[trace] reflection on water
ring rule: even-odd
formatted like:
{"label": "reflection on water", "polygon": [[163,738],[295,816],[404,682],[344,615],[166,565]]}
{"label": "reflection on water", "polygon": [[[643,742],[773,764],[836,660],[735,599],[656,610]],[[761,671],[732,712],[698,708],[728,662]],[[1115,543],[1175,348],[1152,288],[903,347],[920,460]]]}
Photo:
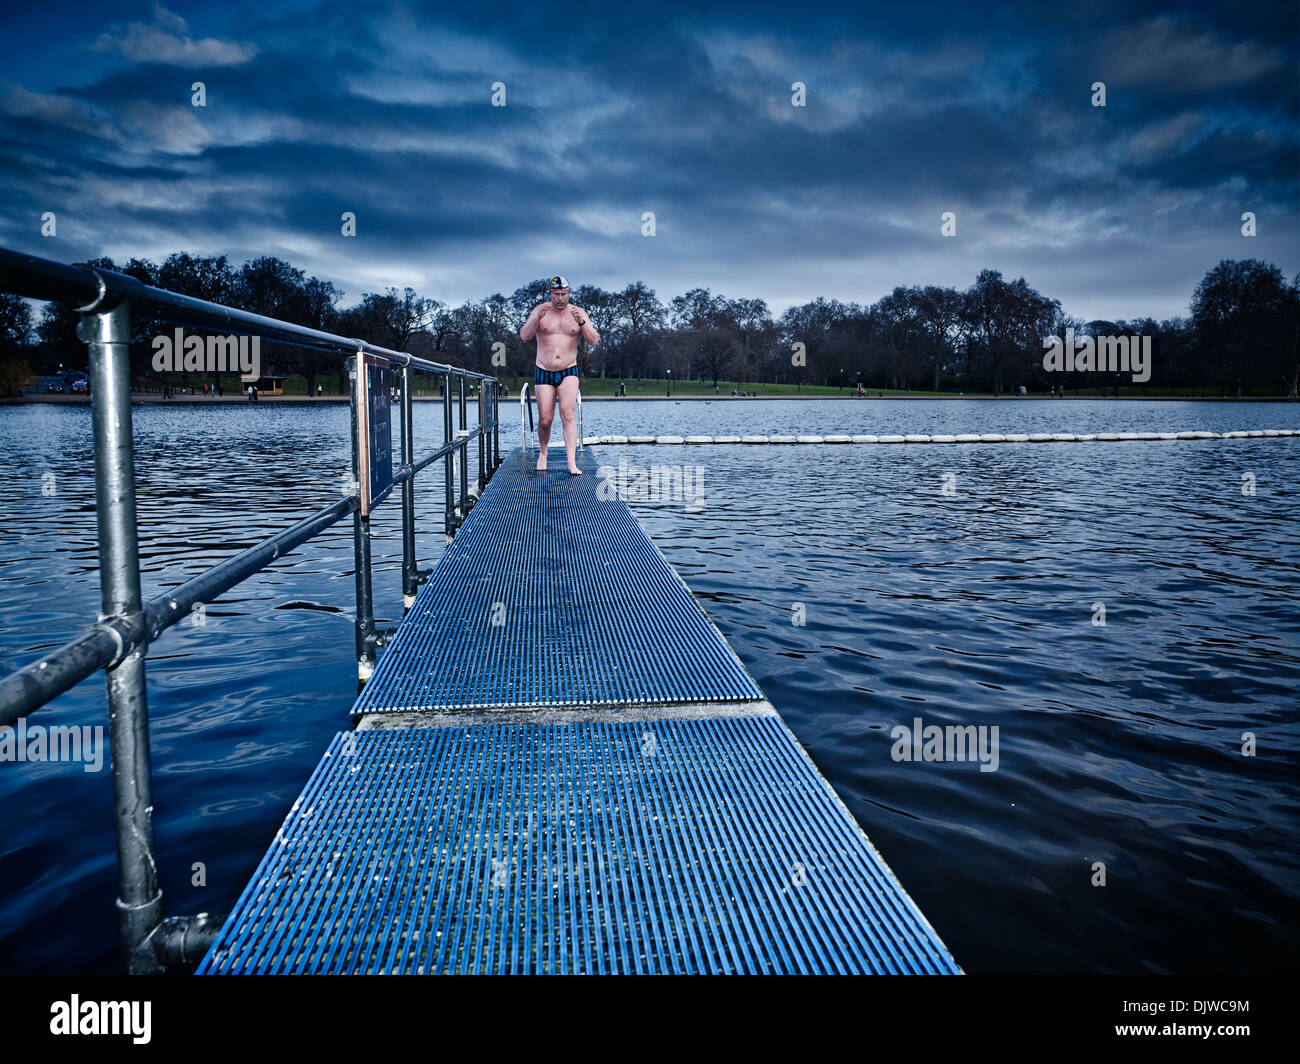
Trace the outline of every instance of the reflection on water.
{"label": "reflection on water", "polygon": [[[1100,971],[1250,970],[1294,965],[1300,873],[1296,855],[1300,603],[1298,599],[1300,440],[1254,440],[1163,443],[877,447],[598,447],[598,461],[703,465],[704,508],[634,502],[634,509],[967,970]],[[205,625],[178,624],[149,651],[149,687],[158,851],[169,913],[229,910],[355,696],[351,525],[346,521],[207,607]],[[136,407],[144,592],[152,595],[336,498],[348,461],[345,407]],[[0,800],[10,812],[0,842],[0,970],[114,970],[116,966],[115,872],[110,779],[69,765],[0,764]],[[0,604],[0,669],[13,669],[71,636],[98,611],[92,451],[84,407],[0,407]],[[1118,431],[1300,427],[1300,409],[1288,404],[755,402],[588,404],[587,433]],[[893,761],[891,729],[920,717],[926,724],[999,726],[1000,767]],[[383,625],[401,616],[399,510],[392,501],[375,515],[376,611]],[[42,723],[104,724],[102,675],[59,698]],[[442,550],[440,472],[417,490],[422,564]],[[441,407],[418,405],[416,450],[441,440]],[[1257,757],[1241,756],[1243,732],[1257,735]],[[1241,495],[1242,472],[1255,473],[1257,495]],[[1095,863],[1105,862],[1107,886],[1091,886]]]}

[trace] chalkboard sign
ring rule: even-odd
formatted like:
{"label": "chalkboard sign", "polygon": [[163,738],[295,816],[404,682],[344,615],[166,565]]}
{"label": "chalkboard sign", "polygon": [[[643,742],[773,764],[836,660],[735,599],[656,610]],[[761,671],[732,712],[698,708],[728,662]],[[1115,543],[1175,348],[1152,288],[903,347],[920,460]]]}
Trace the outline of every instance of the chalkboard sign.
{"label": "chalkboard sign", "polygon": [[360,467],[358,473],[361,497],[361,515],[365,516],[389,494],[393,486],[392,437],[389,364],[384,360],[368,355],[363,357],[364,372],[361,376],[357,399],[358,405],[357,418]]}

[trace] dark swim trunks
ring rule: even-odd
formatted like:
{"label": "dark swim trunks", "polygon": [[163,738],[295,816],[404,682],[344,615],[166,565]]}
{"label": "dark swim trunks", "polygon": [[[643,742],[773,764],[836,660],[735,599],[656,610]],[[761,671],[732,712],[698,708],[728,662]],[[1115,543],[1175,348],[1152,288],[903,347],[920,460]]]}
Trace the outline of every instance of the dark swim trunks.
{"label": "dark swim trunks", "polygon": [[580,375],[576,364],[559,371],[552,371],[546,370],[539,366],[535,367],[534,385],[543,385],[558,386],[564,378],[571,375],[576,377]]}

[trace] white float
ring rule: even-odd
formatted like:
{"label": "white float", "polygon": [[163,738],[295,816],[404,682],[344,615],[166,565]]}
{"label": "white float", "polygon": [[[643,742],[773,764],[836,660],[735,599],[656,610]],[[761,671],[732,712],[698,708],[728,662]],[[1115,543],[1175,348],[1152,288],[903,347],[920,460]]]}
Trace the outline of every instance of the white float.
{"label": "white float", "polygon": [[1119,441],[1157,441],[1300,437],[1300,429],[1269,429],[1265,430],[1234,430],[1221,433],[1199,430],[1176,432],[1130,432],[1085,434],[1063,433],[1003,434],[901,434],[753,435],[690,435],[685,437],[676,435],[611,435],[583,437],[583,445],[610,444],[808,444],[991,443]]}

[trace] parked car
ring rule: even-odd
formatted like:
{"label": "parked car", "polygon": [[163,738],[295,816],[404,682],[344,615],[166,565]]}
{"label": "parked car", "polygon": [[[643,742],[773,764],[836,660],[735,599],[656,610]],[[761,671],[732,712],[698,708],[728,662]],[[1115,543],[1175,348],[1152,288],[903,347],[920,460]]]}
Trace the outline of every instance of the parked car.
{"label": "parked car", "polygon": [[62,393],[66,390],[63,381],[56,377],[46,378],[44,390],[48,393]]}
{"label": "parked car", "polygon": [[72,392],[77,393],[88,394],[89,390],[89,383],[88,378],[81,377],[74,380],[71,385]]}

